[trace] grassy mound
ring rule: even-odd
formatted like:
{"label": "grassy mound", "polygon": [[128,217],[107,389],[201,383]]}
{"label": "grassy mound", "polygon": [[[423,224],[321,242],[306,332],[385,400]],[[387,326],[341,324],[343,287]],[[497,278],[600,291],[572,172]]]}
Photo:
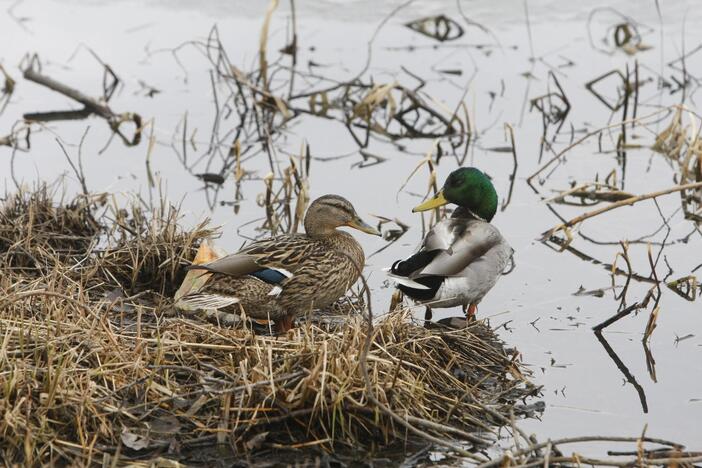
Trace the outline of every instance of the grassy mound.
{"label": "grassy mound", "polygon": [[[341,325],[324,325],[306,320],[285,338],[255,334],[243,323],[234,327],[221,326],[174,310],[171,297],[180,284],[201,240],[213,234],[202,225],[189,232],[179,228],[174,209],[148,213],[136,208],[118,209],[110,196],[83,197],[67,202],[56,202],[46,188],[7,197],[0,210],[0,392],[0,458],[10,463],[39,464],[73,463],[84,465],[161,457],[184,460],[198,447],[219,444],[232,453],[253,453],[273,447],[330,449],[386,446],[414,435],[463,441],[467,447],[489,443],[494,426],[506,423],[517,400],[536,391],[523,377],[519,364],[507,353],[490,328],[480,323],[459,330],[429,329],[412,324],[405,311],[396,311],[369,328],[362,316],[354,313]],[[370,328],[371,336],[367,352],[363,351]]]}

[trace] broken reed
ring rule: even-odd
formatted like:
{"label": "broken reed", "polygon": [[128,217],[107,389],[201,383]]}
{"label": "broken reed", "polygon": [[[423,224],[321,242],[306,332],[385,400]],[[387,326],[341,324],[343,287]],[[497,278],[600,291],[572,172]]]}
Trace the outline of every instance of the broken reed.
{"label": "broken reed", "polygon": [[[702,461],[702,452],[685,451],[684,446],[672,441],[647,436],[645,427],[642,433],[639,437],[605,436],[599,435],[562,438],[539,442],[525,438],[520,446],[518,442],[502,456],[478,465],[478,468],[512,467],[516,468],[557,466],[562,467],[580,467],[584,464],[591,466],[649,467],[656,466],[679,466],[686,467]],[[576,445],[581,447],[585,444],[602,445],[603,443],[618,444],[632,444],[631,449],[625,451],[619,450],[607,450],[607,456],[593,457],[573,451],[568,455],[564,447]]]}
{"label": "broken reed", "polygon": [[[282,55],[275,60],[270,59],[269,25],[280,2],[273,0],[266,11],[260,34],[257,67],[248,71],[240,69],[230,61],[217,27],[213,27],[205,41],[187,43],[205,54],[211,67],[211,83],[215,104],[215,121],[206,150],[192,164],[186,139],[187,112],[174,134],[173,141],[181,140],[180,146],[174,143],[172,147],[189,173],[202,162],[208,173],[192,175],[207,176],[222,181],[234,171],[238,180],[242,161],[264,153],[268,158],[270,172],[277,178],[285,177],[276,163],[275,145],[292,122],[309,115],[336,122],[347,130],[364,156],[372,135],[394,142],[405,139],[444,138],[454,152],[461,151],[465,159],[471,139],[472,128],[466,104],[461,100],[454,109],[449,109],[437,99],[420,88],[413,89],[398,81],[377,84],[370,78],[364,78],[365,70],[342,81],[319,75],[319,71],[311,72],[296,68],[297,40],[294,21],[292,25],[292,35],[280,51]],[[318,82],[317,86],[300,92],[293,88],[296,78]],[[237,158],[228,157],[228,149],[236,146],[238,150]],[[218,182],[205,187],[217,191],[222,182]],[[177,57],[179,50],[175,49],[171,52]],[[294,3],[290,3],[294,19]],[[418,78],[408,73],[413,80]]]}
{"label": "broken reed", "polygon": [[[282,178],[278,181],[272,172],[266,175],[263,180],[266,188],[265,194],[257,201],[264,208],[266,215],[265,220],[258,229],[268,235],[273,236],[284,234],[297,233],[302,224],[307,206],[309,202],[309,183],[307,177],[307,166],[303,164],[304,153],[299,158],[289,157],[289,166],[282,171]],[[280,187],[276,187],[276,183],[280,183]]]}
{"label": "broken reed", "polygon": [[[671,187],[639,195],[625,192],[618,186],[616,172],[612,171],[603,182],[598,181],[576,184],[571,188],[544,200],[548,203],[589,207],[604,202],[608,203],[567,220],[561,216],[563,222],[543,233],[542,240],[556,244],[562,251],[567,249],[581,256],[589,257],[569,246],[575,238],[573,233],[585,221],[616,209],[652,199],[658,207],[656,198],[672,194],[679,194],[684,217],[697,225],[702,221],[702,140],[699,135],[702,130],[702,118],[692,110],[682,105],[676,105],[661,109],[643,117],[626,120],[626,114],[621,122],[590,132],[555,155],[528,178],[527,182],[539,193],[532,181],[554,163],[561,162],[570,151],[587,140],[619,126],[623,128],[629,125],[647,129],[655,137],[650,146],[652,150],[666,157],[671,163],[672,171],[671,178],[677,183]],[[658,304],[661,296],[661,283],[688,301],[696,300],[699,286],[697,278],[692,274],[666,282],[659,280],[656,268],[667,239],[667,234],[655,259],[648,242],[648,262],[652,273],[647,277],[632,271],[628,255],[628,241],[622,241],[623,253],[617,253],[614,261],[610,266],[613,279],[615,275],[624,275],[627,279],[621,294],[614,297],[620,302],[617,313],[593,329],[599,331],[631,313],[647,307],[649,301],[653,303],[643,336],[644,343],[649,339],[655,328],[659,312]],[[626,292],[631,278],[653,284],[644,298],[631,305],[627,304]],[[653,125],[669,115],[669,125],[659,132],[654,131]],[[628,271],[624,271],[617,267],[616,261],[620,256],[625,260]],[[656,233],[670,226],[659,209],[662,223]],[[643,243],[649,236],[645,236],[632,242]],[[617,151],[621,150],[618,144]]]}
{"label": "broken reed", "polygon": [[[675,186],[647,194],[635,195],[620,191],[615,187],[616,181],[610,182],[612,173],[603,184],[598,182],[581,184],[571,189],[562,191],[556,196],[545,200],[550,203],[567,203],[566,197],[579,197],[583,206],[586,199],[594,200],[594,204],[601,201],[611,201],[611,204],[578,216],[562,223],[545,232],[542,237],[548,238],[561,231],[566,235],[568,242],[572,240],[571,228],[588,219],[622,206],[629,206],[644,200],[652,199],[672,193],[680,193],[683,211],[686,218],[696,222],[702,221],[702,141],[699,136],[702,125],[702,118],[683,106],[677,105],[656,111],[648,115],[614,124],[591,132],[569,145],[544,164],[527,179],[528,183],[538,191],[532,181],[554,163],[559,162],[573,149],[589,139],[617,127],[635,123],[641,127],[646,127],[648,121],[667,113],[673,116],[668,127],[658,133],[649,129],[656,137],[650,148],[662,154],[676,164],[674,178],[679,182]],[[683,115],[688,115],[688,125],[683,125]]]}
{"label": "broken reed", "polygon": [[[50,190],[44,188],[7,196],[0,210],[0,337],[0,411],[0,458],[10,463],[41,464],[70,463],[84,465],[130,459],[183,458],[192,447],[221,443],[237,454],[273,446],[381,447],[406,438],[405,427],[369,402],[368,391],[359,367],[367,329],[357,313],[335,329],[305,322],[288,337],[259,336],[244,326],[222,327],[192,315],[182,315],[173,309],[170,300],[201,240],[213,234],[201,225],[188,232],[179,228],[177,211],[164,206],[150,214],[134,207],[121,209],[110,195],[87,196],[56,203]],[[374,398],[423,433],[448,440],[457,438],[476,446],[490,443],[494,426],[507,421],[516,400],[538,391],[523,378],[520,365],[507,353],[490,329],[480,323],[458,331],[429,330],[412,324],[400,310],[375,324],[366,363]]]}

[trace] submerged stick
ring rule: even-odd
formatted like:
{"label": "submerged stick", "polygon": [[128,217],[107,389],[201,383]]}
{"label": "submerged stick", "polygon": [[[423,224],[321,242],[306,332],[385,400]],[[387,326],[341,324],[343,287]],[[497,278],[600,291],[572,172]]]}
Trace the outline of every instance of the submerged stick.
{"label": "submerged stick", "polygon": [[541,238],[546,239],[550,237],[560,230],[564,230],[591,218],[620,207],[632,205],[640,201],[646,200],[673,193],[693,189],[702,188],[702,181],[693,183],[678,185],[671,188],[629,198],[616,202],[604,207],[582,214],[543,233]]}
{"label": "submerged stick", "polygon": [[107,105],[103,104],[92,98],[84,94],[80,91],[70,87],[48,76],[41,74],[31,67],[29,67],[23,71],[24,78],[28,80],[41,85],[72,99],[83,105],[92,112],[108,120],[114,118],[115,114]]}
{"label": "submerged stick", "polygon": [[[637,466],[692,466],[691,464],[697,462],[702,461],[702,456],[658,458],[654,457],[637,457],[626,460],[604,459],[593,458],[582,456],[575,453],[570,456],[555,456],[550,458],[550,463],[559,465],[562,463],[572,463],[576,460],[581,464],[596,466],[628,467]],[[522,465],[515,465],[515,468],[520,468],[539,467],[544,465],[541,460]]]}
{"label": "submerged stick", "polygon": [[[54,79],[39,72],[33,65],[39,61],[35,56],[22,74],[24,78],[65,96],[83,105],[83,109],[68,111],[28,113],[22,117],[27,120],[47,121],[69,119],[82,119],[94,114],[106,120],[113,131],[118,135],[127,146],[135,146],[139,144],[141,138],[142,124],[142,117],[136,113],[116,113],[106,104]],[[132,122],[135,126],[134,135],[130,141],[120,130],[121,123]]]}
{"label": "submerged stick", "polygon": [[634,119],[628,119],[624,121],[611,124],[588,133],[576,141],[569,145],[544,164],[527,178],[527,182],[533,189],[532,180],[553,164],[561,159],[571,150],[585,141],[594,136],[600,134],[604,131],[619,127],[628,124],[650,118],[662,113],[671,110],[668,108],[664,109],[661,109],[641,117],[638,117]]}
{"label": "submerged stick", "polygon": [[[531,447],[516,451],[511,453],[511,457],[515,458],[527,455],[533,451],[550,446],[555,447],[559,445],[590,442],[624,442],[639,443],[643,442],[652,443],[663,445],[677,449],[681,449],[685,447],[680,444],[662,439],[647,437],[596,436],[581,436],[579,437],[571,437],[552,440],[532,445]],[[489,462],[479,465],[478,468],[495,468],[503,465],[504,457],[500,457]],[[528,466],[542,466],[544,462],[540,461],[535,464],[529,464]],[[570,456],[567,460],[563,460],[564,457],[557,457],[562,461],[574,462]],[[633,466],[636,464],[628,463],[615,466]],[[579,457],[580,462],[586,463],[583,458]],[[659,459],[657,462],[665,463],[665,460]],[[551,458],[552,462],[556,458]],[[526,466],[528,465],[516,465],[519,466]],[[682,458],[677,460],[683,460]]]}
{"label": "submerged stick", "polygon": [[600,331],[595,331],[595,335],[598,340],[617,367],[624,376],[628,382],[634,386],[639,397],[643,412],[648,414],[648,407],[645,392],[642,386],[638,383],[636,379],[616,353],[604,337]]}
{"label": "submerged stick", "polygon": [[511,147],[511,151],[513,162],[513,170],[510,176],[510,183],[507,197],[505,201],[504,200],[501,207],[501,211],[504,211],[511,202],[514,185],[518,166],[518,160],[517,156],[515,140],[514,131],[513,127],[508,123],[504,124],[506,134],[508,132],[510,137]]}
{"label": "submerged stick", "polygon": [[612,324],[642,307],[638,302],[636,302],[608,319],[591,328],[595,331],[598,332]]}

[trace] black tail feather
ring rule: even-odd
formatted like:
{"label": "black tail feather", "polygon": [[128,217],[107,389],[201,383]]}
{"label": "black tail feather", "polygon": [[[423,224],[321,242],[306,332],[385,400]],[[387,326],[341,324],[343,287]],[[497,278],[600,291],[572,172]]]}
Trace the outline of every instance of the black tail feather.
{"label": "black tail feather", "polygon": [[[409,277],[415,272],[420,271],[430,263],[440,251],[435,249],[434,251],[421,251],[404,260],[399,260],[393,263],[391,269],[391,273],[398,276]],[[425,301],[433,299],[444,280],[444,277],[438,276],[424,276],[426,277],[413,278],[414,281],[428,287],[430,289],[416,289],[404,285],[398,284],[398,288],[406,295],[416,300]]]}
{"label": "black tail feather", "polygon": [[435,250],[433,251],[421,251],[404,260],[399,260],[394,263],[391,268],[392,273],[399,276],[409,277],[413,273],[422,269],[428,265],[436,256],[439,252],[439,250]]}
{"label": "black tail feather", "polygon": [[416,300],[423,301],[428,301],[434,299],[445,278],[441,276],[426,276],[420,278],[414,279],[414,281],[428,287],[430,289],[417,289],[398,284],[398,288],[406,295]]}

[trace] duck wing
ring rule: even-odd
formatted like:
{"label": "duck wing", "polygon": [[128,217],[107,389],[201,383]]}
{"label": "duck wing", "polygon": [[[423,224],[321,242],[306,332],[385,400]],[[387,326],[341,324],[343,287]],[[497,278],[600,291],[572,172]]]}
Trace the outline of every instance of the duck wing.
{"label": "duck wing", "polygon": [[246,275],[253,275],[266,282],[276,284],[292,276],[297,271],[316,248],[316,242],[304,235],[287,235],[255,242],[237,252],[205,264],[193,265],[187,268],[238,277]]}
{"label": "duck wing", "polygon": [[495,283],[508,263],[513,251],[495,227],[480,219],[459,217],[442,220],[427,234],[419,251],[404,261],[396,261],[390,270],[389,275],[398,285],[399,289],[417,301],[434,301],[436,307],[447,307],[460,303],[472,303],[480,300]]}
{"label": "duck wing", "polygon": [[[484,221],[476,219],[456,218],[450,218],[437,223],[427,235],[424,240],[422,246],[418,252],[405,260],[396,262],[390,270],[390,275],[395,278],[405,278],[413,280],[428,276],[438,276],[442,277],[459,276],[472,264],[482,258],[493,248],[506,244],[502,236],[495,227]],[[420,288],[417,284],[406,284],[411,287]]]}
{"label": "duck wing", "polygon": [[414,271],[410,277],[415,278],[426,276],[441,276],[446,277],[461,276],[469,266],[480,260],[493,249],[506,244],[505,240],[496,228],[485,221],[473,219],[453,218],[443,221],[435,226],[426,237],[421,251],[434,253],[433,258],[421,268]]}

